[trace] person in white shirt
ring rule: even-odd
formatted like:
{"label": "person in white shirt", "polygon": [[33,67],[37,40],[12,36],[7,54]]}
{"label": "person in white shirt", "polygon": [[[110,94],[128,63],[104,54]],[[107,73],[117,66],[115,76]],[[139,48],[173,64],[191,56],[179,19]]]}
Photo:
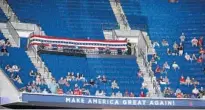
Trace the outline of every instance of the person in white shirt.
{"label": "person in white shirt", "polygon": [[5,40],[3,39],[1,40],[0,41],[0,46],[3,46],[5,44]]}
{"label": "person in white shirt", "polygon": [[192,46],[196,46],[197,48],[198,41],[195,36],[191,41],[192,45]]}
{"label": "person in white shirt", "polygon": [[181,42],[184,42],[186,37],[185,36],[183,32],[180,37]]}
{"label": "person in white shirt", "polygon": [[166,61],[163,65],[163,68],[168,69],[170,69],[170,67]]}
{"label": "person in white shirt", "polygon": [[172,65],[172,66],[174,70],[179,69],[180,69],[179,65],[178,64],[177,65],[175,61]]}
{"label": "person in white shirt", "polygon": [[152,47],[153,45],[153,48],[157,46],[158,47],[160,47],[159,43],[156,41],[154,41]]}
{"label": "person in white shirt", "polygon": [[195,55],[194,53],[192,56],[192,60],[197,60],[196,56]]}
{"label": "person in white shirt", "polygon": [[176,94],[181,93],[181,90],[178,88],[177,87],[175,94],[178,95]]}
{"label": "person in white shirt", "polygon": [[115,79],[112,83],[111,88],[114,89],[119,89],[119,87]]}
{"label": "person in white shirt", "polygon": [[162,46],[169,46],[168,42],[164,39],[162,41]]}
{"label": "person in white shirt", "polygon": [[187,61],[191,60],[191,58],[189,54],[187,53],[185,53],[185,58]]}
{"label": "person in white shirt", "polygon": [[115,93],[113,92],[112,91],[111,97],[115,97]]}
{"label": "person in white shirt", "polygon": [[96,90],[95,96],[100,96],[99,90]]}
{"label": "person in white shirt", "polygon": [[116,97],[122,97],[122,94],[119,90],[116,94]]}
{"label": "person in white shirt", "polygon": [[191,80],[189,76],[187,76],[186,80],[186,84],[189,85],[191,84]]}
{"label": "person in white shirt", "polygon": [[105,96],[105,92],[102,90],[100,91],[98,96]]}
{"label": "person in white shirt", "polygon": [[45,88],[42,93],[44,94],[48,94],[47,90]]}
{"label": "person in white shirt", "polygon": [[198,95],[199,94],[199,90],[195,87],[192,91],[193,94]]}
{"label": "person in white shirt", "polygon": [[19,72],[20,69],[19,68],[17,65],[13,65],[12,68],[14,72]]}

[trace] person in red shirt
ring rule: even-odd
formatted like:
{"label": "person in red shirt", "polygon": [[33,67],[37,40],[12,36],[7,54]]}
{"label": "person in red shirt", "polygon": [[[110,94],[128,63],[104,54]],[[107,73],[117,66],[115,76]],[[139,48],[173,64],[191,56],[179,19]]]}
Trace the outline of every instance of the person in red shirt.
{"label": "person in red shirt", "polygon": [[182,75],[180,79],[180,84],[185,84],[186,81],[184,77]]}
{"label": "person in red shirt", "polygon": [[140,97],[145,97],[145,95],[143,91],[140,92]]}
{"label": "person in red shirt", "polygon": [[74,95],[79,95],[80,93],[79,87],[78,89],[77,86],[74,90],[74,94],[73,92]]}
{"label": "person in red shirt", "polygon": [[183,94],[181,93],[179,93],[175,95],[177,96],[175,97],[179,98],[183,98]]}
{"label": "person in red shirt", "polygon": [[202,57],[200,56],[197,60],[198,63],[202,63],[203,61]]}
{"label": "person in red shirt", "polygon": [[160,73],[161,71],[160,67],[158,65],[155,70],[155,73]]}
{"label": "person in red shirt", "polygon": [[198,44],[201,48],[203,45],[203,37],[202,35],[198,41]]}
{"label": "person in red shirt", "polygon": [[63,94],[63,91],[60,87],[57,91],[57,94]]}

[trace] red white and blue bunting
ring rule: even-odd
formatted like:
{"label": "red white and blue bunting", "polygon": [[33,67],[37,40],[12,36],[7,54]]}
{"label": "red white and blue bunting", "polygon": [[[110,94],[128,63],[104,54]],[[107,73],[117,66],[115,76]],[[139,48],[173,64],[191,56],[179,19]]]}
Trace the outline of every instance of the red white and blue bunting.
{"label": "red white and blue bunting", "polygon": [[123,50],[127,48],[127,42],[124,40],[94,40],[82,39],[84,40],[78,39],[61,38],[60,38],[49,36],[33,35],[29,38],[29,45],[38,45],[42,44],[46,46],[52,45],[53,46],[58,46],[56,47],[63,46],[75,47],[82,48],[89,48],[93,49],[98,48],[102,48],[117,49],[121,49]]}

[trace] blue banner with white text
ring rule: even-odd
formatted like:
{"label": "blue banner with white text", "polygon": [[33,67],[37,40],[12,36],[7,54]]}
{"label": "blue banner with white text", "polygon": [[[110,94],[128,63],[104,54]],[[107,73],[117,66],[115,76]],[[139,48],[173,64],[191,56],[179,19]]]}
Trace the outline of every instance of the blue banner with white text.
{"label": "blue banner with white text", "polygon": [[33,94],[29,94],[25,93],[23,94],[22,95],[22,101],[25,102],[38,102],[53,103],[53,102],[67,105],[70,104],[77,104],[86,105],[86,107],[89,107],[94,108],[91,106],[95,105],[96,106],[100,105],[101,107],[106,106],[115,107],[115,106],[119,107],[123,107],[123,106],[127,108],[140,107],[148,107],[146,106],[153,107],[192,107],[205,108],[205,100],[199,99],[175,99],[157,98],[118,98],[102,97],[98,97],[80,96],[75,96],[57,95],[51,95]]}

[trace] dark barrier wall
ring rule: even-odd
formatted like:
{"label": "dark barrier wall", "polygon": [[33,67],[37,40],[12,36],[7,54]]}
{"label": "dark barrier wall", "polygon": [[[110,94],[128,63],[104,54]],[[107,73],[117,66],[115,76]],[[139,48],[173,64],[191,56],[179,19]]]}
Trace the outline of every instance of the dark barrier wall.
{"label": "dark barrier wall", "polygon": [[74,108],[168,108],[205,108],[205,100],[199,99],[180,99],[156,98],[117,98],[101,97],[81,96],[76,96],[56,95],[51,95],[33,94],[23,93],[22,96],[22,101],[25,102],[34,102],[39,103],[39,102],[48,104],[48,106],[52,105],[55,103],[56,107],[58,105],[60,106]]}

